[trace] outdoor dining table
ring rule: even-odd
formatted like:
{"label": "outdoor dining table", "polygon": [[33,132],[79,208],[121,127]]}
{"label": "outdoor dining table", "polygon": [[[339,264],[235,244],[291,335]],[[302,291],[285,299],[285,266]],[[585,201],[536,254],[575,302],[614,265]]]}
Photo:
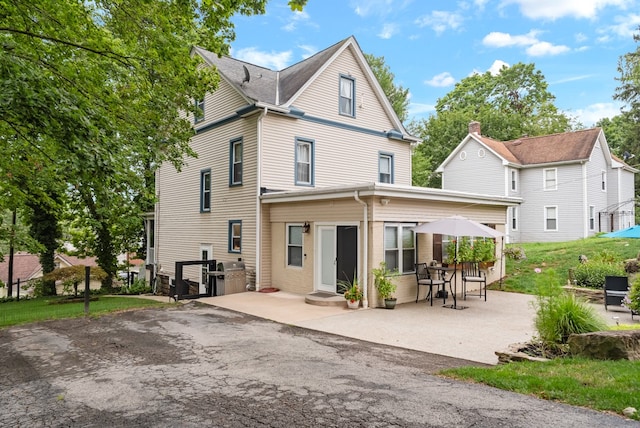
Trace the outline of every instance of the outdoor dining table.
{"label": "outdoor dining table", "polygon": [[[451,266],[428,266],[427,268],[438,275],[438,278],[443,280],[445,284],[449,283],[449,289],[452,295],[454,303],[449,305],[444,305],[444,307],[455,309],[466,309],[466,306],[458,306],[456,294],[457,288],[455,285],[457,285],[456,268]],[[454,287],[452,289],[452,282],[454,283]],[[447,277],[450,272],[450,274],[447,279]]]}

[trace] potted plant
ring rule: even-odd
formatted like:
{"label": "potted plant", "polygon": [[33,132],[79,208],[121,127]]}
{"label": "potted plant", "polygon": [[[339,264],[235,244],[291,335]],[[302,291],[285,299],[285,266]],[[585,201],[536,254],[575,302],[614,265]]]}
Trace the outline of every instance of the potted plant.
{"label": "potted plant", "polygon": [[380,298],[384,300],[386,309],[393,309],[396,303],[396,299],[393,295],[396,290],[396,286],[393,282],[393,278],[398,275],[397,269],[389,270],[383,260],[377,268],[372,269],[376,289]]}
{"label": "potted plant", "polygon": [[346,299],[348,308],[355,309],[359,307],[361,299],[363,298],[363,292],[359,285],[356,276],[352,281],[344,280],[338,281],[339,290],[344,293],[344,298]]}

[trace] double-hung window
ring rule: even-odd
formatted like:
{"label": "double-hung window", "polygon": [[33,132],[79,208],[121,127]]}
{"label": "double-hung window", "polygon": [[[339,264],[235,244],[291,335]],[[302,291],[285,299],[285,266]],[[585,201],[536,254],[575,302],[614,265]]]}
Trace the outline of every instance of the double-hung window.
{"label": "double-hung window", "polygon": [[379,153],[379,176],[378,181],[381,183],[393,183],[393,154],[385,153]]}
{"label": "double-hung window", "polygon": [[204,98],[197,100],[195,100],[195,106],[194,123],[198,123],[204,120],[204,113],[205,115],[204,108]]}
{"label": "double-hung window", "polygon": [[601,190],[606,192],[607,188],[606,184],[607,180],[607,174],[605,170],[601,171]]}
{"label": "double-hung window", "polygon": [[513,230],[517,230],[518,222],[517,214],[518,216],[518,210],[516,206],[512,206],[514,207],[511,207],[511,229]]}
{"label": "double-hung window", "polygon": [[200,212],[209,212],[211,209],[211,169],[205,169],[200,172]]}
{"label": "double-hung window", "polygon": [[242,185],[243,163],[243,142],[242,138],[241,138],[230,141],[230,181],[229,185],[231,186]]}
{"label": "double-hung window", "polygon": [[241,220],[229,220],[229,247],[228,251],[231,253],[240,253],[241,251],[242,222]]}
{"label": "double-hung window", "polygon": [[589,230],[593,231],[594,229],[595,231],[595,207],[591,205],[590,207],[589,205]]}
{"label": "double-hung window", "polygon": [[415,268],[416,253],[415,248],[415,234],[412,229],[416,224],[385,224],[384,235],[384,258],[387,268],[391,270],[398,269],[398,272],[405,273],[414,272]]}
{"label": "double-hung window", "polygon": [[543,187],[545,191],[557,190],[557,169],[555,168],[543,169],[544,180]]}
{"label": "double-hung window", "polygon": [[518,171],[516,169],[512,169],[511,172],[511,185],[510,187],[512,192],[517,192],[517,191]]}
{"label": "double-hung window", "polygon": [[312,186],[314,178],[313,175],[313,141],[310,140],[296,139],[295,154],[295,185],[303,185]]}
{"label": "double-hung window", "polygon": [[544,206],[545,222],[545,231],[554,231],[558,230],[558,210],[557,206]]}
{"label": "double-hung window", "polygon": [[340,75],[339,94],[339,114],[354,117],[355,115],[355,111],[354,107],[355,103],[355,80],[351,77]]}
{"label": "double-hung window", "polygon": [[303,257],[303,225],[296,224],[296,225],[291,224],[287,226],[287,266],[302,267]]}

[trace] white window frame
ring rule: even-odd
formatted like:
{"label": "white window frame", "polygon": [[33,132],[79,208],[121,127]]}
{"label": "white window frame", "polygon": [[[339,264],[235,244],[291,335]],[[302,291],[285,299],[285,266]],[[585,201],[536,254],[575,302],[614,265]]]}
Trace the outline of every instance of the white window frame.
{"label": "white window frame", "polygon": [[[340,75],[339,82],[339,114],[344,116],[355,117],[355,80],[353,77],[345,75]],[[342,84],[348,82],[349,86],[348,89]]]}
{"label": "white window frame", "polygon": [[[229,220],[228,225],[228,252],[231,253],[238,254],[242,252],[242,220]],[[235,226],[239,226],[239,232],[237,235],[235,232]],[[237,248],[235,245],[234,246],[236,239],[238,243]]]}
{"label": "white window frame", "polygon": [[[294,177],[296,185],[310,186],[314,186],[314,141],[309,139],[296,138],[295,147],[295,160]],[[308,146],[308,159],[299,159],[299,146]],[[308,178],[306,181],[300,177],[301,168],[304,167],[308,168]]]}
{"label": "white window frame", "polygon": [[511,209],[511,222],[510,227],[511,225],[511,230],[516,231],[518,230],[518,211],[517,206],[512,206]]}
{"label": "white window frame", "polygon": [[[200,260],[209,260],[213,258],[213,253],[212,244],[206,244],[200,243]],[[207,274],[209,271],[209,264],[201,264],[201,284],[204,285],[208,284],[208,278]]]}
{"label": "white window frame", "polygon": [[511,169],[511,182],[510,187],[512,192],[517,192],[518,186],[518,170],[514,169]]}
{"label": "white window frame", "polygon": [[[543,187],[544,191],[555,191],[558,187],[557,168],[547,168],[543,170]],[[548,174],[552,174],[552,177],[549,177]]]}
{"label": "white window frame", "polygon": [[595,229],[595,206],[591,205],[589,207],[589,229],[590,231],[594,231]]}
{"label": "white window frame", "polygon": [[[544,209],[544,230],[547,231],[558,231],[559,229],[558,210],[558,206],[556,205],[553,205],[549,206],[545,206]],[[547,223],[551,220],[555,220],[555,228],[548,228],[549,224]],[[551,210],[554,210],[555,217],[550,217],[549,215]]]}
{"label": "white window frame", "polygon": [[[378,181],[381,183],[385,183],[394,184],[394,155],[390,153],[380,152],[378,159]],[[388,168],[389,168],[388,172],[383,172],[382,165],[383,167],[383,160],[386,160],[388,163]],[[383,176],[388,177],[388,181],[383,180]]]}
{"label": "white window frame", "polygon": [[[286,266],[289,268],[302,268],[304,263],[304,225],[300,223],[291,223],[286,225]],[[299,244],[291,242],[291,228],[300,228],[300,237],[301,241]],[[291,250],[291,249],[295,248],[300,248],[300,265],[292,263]]]}
{"label": "white window frame", "polygon": [[[230,141],[230,181],[229,185],[234,186],[241,185],[243,181],[242,177],[243,175],[243,138],[238,138]],[[238,158],[236,150],[237,147],[239,147],[239,160]],[[237,176],[238,174],[239,178]]]}
{"label": "white window frame", "polygon": [[[210,212],[212,203],[212,191],[211,193],[212,184],[211,169],[207,168],[200,171],[200,212]],[[207,177],[208,179],[208,187],[207,184]]]}
{"label": "white window frame", "polygon": [[[383,260],[386,262],[389,269],[398,268],[398,272],[402,274],[414,273],[417,254],[416,243],[416,233],[411,229],[416,226],[416,223],[385,223],[384,226],[383,249]],[[405,248],[403,244],[403,231],[411,232],[413,237],[413,247]],[[394,243],[395,247],[387,247],[388,242],[387,237],[388,229],[396,229],[396,242]],[[404,255],[405,251],[412,251],[413,253],[412,261],[410,262],[410,266],[404,266]],[[388,261],[387,254],[395,251],[398,264],[397,266],[392,266]]]}
{"label": "white window frame", "polygon": [[607,174],[606,170],[602,170],[601,173],[601,190],[602,192],[606,192],[607,190]]}

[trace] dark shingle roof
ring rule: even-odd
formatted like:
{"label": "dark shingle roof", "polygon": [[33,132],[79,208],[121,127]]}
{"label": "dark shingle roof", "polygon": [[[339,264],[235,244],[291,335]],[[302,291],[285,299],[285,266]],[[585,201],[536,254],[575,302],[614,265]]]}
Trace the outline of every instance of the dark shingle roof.
{"label": "dark shingle roof", "polygon": [[[306,59],[280,71],[275,71],[226,56],[218,57],[216,54],[199,47],[193,49],[209,63],[214,65],[220,74],[245,96],[256,102],[263,102],[275,105],[282,105],[287,103],[350,38],[347,38],[325,49]],[[250,80],[246,83],[243,65],[249,71]]]}

